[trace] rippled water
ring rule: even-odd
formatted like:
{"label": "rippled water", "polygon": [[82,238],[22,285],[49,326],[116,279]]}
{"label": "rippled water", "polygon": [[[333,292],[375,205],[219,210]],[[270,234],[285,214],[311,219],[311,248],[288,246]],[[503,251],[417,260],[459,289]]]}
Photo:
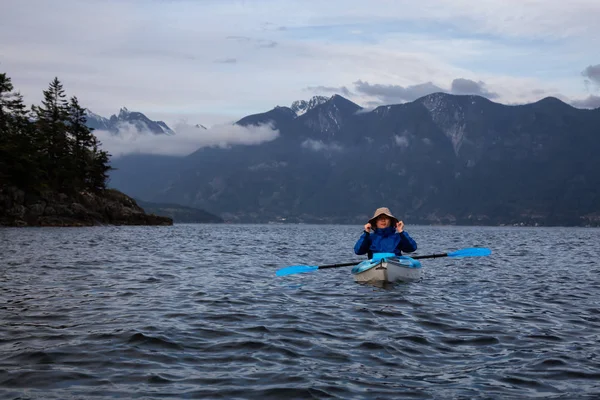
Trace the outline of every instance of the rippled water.
{"label": "rippled water", "polygon": [[116,227],[0,229],[0,398],[70,399],[75,398],[369,398],[598,398],[600,387],[600,229],[527,228],[406,227],[419,244],[419,255],[479,246],[492,248],[493,255],[485,258],[423,260],[424,276],[421,282],[380,287],[354,283],[348,267],[278,278],[276,269],[295,264],[319,265],[360,260],[351,250],[363,227],[349,226],[269,225],[177,225],[170,227]]}

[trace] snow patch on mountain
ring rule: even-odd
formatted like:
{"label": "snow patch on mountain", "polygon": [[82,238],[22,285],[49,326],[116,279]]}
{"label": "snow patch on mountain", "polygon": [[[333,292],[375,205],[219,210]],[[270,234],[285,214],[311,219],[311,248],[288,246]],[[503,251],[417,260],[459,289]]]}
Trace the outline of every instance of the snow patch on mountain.
{"label": "snow patch on mountain", "polygon": [[307,115],[303,117],[305,126],[314,131],[333,136],[342,129],[341,123],[343,118],[343,114],[334,102],[330,101],[325,103],[316,109],[310,115],[310,119]]}
{"label": "snow patch on mountain", "polygon": [[300,116],[304,114],[308,111],[318,106],[318,105],[326,103],[330,98],[323,96],[314,96],[308,101],[302,100],[294,101],[290,107],[296,114],[296,116]]}
{"label": "snow patch on mountain", "polygon": [[451,141],[455,154],[458,155],[465,138],[466,126],[465,113],[461,105],[456,103],[450,95],[439,93],[435,93],[422,98],[422,103],[428,110],[434,122],[444,133]]}
{"label": "snow patch on mountain", "polygon": [[282,161],[272,161],[268,162],[265,162],[249,166],[248,169],[251,171],[259,171],[276,170],[282,168],[284,168],[288,166],[288,162]]}

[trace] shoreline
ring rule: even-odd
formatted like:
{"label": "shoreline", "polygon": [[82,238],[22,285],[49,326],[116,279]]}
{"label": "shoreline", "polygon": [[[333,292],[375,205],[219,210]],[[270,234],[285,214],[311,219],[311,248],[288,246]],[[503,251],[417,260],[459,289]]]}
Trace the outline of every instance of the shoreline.
{"label": "shoreline", "polygon": [[0,188],[0,226],[9,227],[78,227],[136,225],[161,226],[168,226],[173,225],[173,219],[168,217],[148,214],[130,197],[114,189],[109,189],[96,192],[80,192],[70,195],[48,191],[39,193],[27,192],[15,187]]}

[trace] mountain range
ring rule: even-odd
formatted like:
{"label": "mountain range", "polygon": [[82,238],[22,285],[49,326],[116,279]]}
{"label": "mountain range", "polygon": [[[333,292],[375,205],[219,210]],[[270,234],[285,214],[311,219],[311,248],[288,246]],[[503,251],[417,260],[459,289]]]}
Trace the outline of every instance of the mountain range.
{"label": "mountain range", "polygon": [[111,185],[134,197],[154,202],[173,203],[209,210],[229,221],[248,222],[364,223],[376,207],[387,206],[407,223],[500,225],[505,224],[545,225],[600,225],[600,109],[590,110],[578,109],[551,97],[526,105],[503,105],[479,96],[435,93],[408,103],[382,106],[369,111],[341,96],[319,97],[242,118],[236,124],[243,126],[270,124],[280,132],[276,139],[257,145],[232,145],[226,148],[204,147],[185,157],[172,157],[152,155],[129,155],[114,159]]}
{"label": "mountain range", "polygon": [[88,110],[87,113],[87,126],[95,130],[107,131],[113,134],[118,134],[123,130],[129,129],[131,127],[140,132],[149,132],[153,134],[161,134],[172,135],[175,133],[164,121],[153,121],[140,112],[132,112],[123,106],[118,114],[114,114],[107,118],[103,117]]}

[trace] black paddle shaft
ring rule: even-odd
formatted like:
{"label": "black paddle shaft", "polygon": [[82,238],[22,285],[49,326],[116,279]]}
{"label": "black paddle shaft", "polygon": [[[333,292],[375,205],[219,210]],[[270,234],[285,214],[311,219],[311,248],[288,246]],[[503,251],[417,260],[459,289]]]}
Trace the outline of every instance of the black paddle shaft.
{"label": "black paddle shaft", "polygon": [[357,265],[360,261],[356,262],[345,263],[329,265],[318,266],[318,269],[322,269],[333,268],[349,266]]}
{"label": "black paddle shaft", "polygon": [[410,258],[417,259],[424,259],[435,258],[439,258],[448,256],[448,254],[446,253],[439,253],[441,254],[424,255],[418,256],[414,256]]}
{"label": "black paddle shaft", "polygon": [[[339,267],[352,266],[357,264],[361,262],[360,261],[358,262],[342,263],[338,264],[328,265],[318,266],[318,269],[337,268]],[[445,253],[439,253],[441,254],[423,255],[410,257],[413,259],[421,259],[438,258],[445,257],[449,254]]]}

